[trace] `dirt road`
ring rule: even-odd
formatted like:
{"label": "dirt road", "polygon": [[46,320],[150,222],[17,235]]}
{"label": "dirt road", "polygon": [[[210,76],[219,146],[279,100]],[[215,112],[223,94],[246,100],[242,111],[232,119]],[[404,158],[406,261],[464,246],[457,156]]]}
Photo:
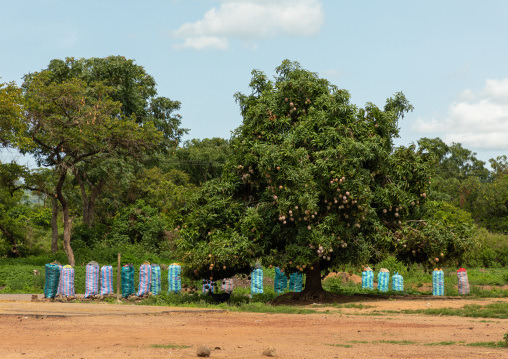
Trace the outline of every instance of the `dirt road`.
{"label": "dirt road", "polygon": [[113,358],[196,358],[196,349],[200,344],[212,348],[210,358],[264,358],[263,350],[272,346],[278,358],[476,358],[489,359],[508,358],[508,349],[466,346],[467,343],[500,341],[508,330],[508,320],[426,316],[388,313],[383,311],[448,307],[462,308],[465,304],[484,304],[501,301],[508,302],[507,298],[480,301],[462,300],[415,300],[409,301],[389,300],[363,303],[363,307],[349,308],[337,308],[321,306],[308,306],[318,311],[314,314],[297,315],[247,313],[213,310],[129,305],[33,302],[0,298],[0,358],[81,358],[86,359]]}

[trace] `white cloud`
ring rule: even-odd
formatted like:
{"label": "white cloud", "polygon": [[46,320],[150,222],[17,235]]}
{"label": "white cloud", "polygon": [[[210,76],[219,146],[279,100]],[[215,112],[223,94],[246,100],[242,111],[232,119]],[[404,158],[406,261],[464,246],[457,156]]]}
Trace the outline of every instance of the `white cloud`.
{"label": "white cloud", "polygon": [[173,32],[173,36],[185,42],[174,46],[178,48],[192,48],[199,49],[208,48],[225,49],[228,45],[228,39],[233,38],[245,41],[259,40],[281,36],[292,37],[316,35],[322,26],[324,17],[319,0],[223,0],[219,8],[213,8],[206,12],[201,20],[190,23],[186,23]]}
{"label": "white cloud", "polygon": [[486,149],[508,149],[508,78],[500,80],[492,79],[486,80],[486,85],[482,90],[476,93],[470,90],[464,90],[459,97],[459,101],[451,104],[446,115],[429,119],[418,118],[412,130],[424,133],[436,133],[447,143],[456,142],[468,146]]}
{"label": "white cloud", "polygon": [[206,48],[214,48],[223,50],[228,48],[229,42],[226,38],[222,37],[222,38],[211,36],[199,36],[193,37],[186,38],[183,44],[176,44],[175,47],[176,49],[191,48],[199,50]]}

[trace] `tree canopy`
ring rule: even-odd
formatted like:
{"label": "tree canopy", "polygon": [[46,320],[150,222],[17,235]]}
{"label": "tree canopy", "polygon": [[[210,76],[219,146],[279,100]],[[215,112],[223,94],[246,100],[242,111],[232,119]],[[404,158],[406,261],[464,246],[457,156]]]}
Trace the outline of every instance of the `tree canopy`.
{"label": "tree canopy", "polygon": [[[23,114],[18,121],[19,125],[15,127],[12,136],[17,141],[10,141],[9,145],[15,145],[25,139],[31,139],[31,146],[17,146],[21,152],[31,154],[40,165],[54,169],[54,188],[46,189],[41,187],[31,188],[28,180],[18,187],[41,191],[45,190],[47,194],[58,199],[62,207],[64,220],[64,245],[70,264],[74,264],[73,252],[70,243],[70,221],[69,202],[63,192],[63,188],[69,173],[82,164],[98,165],[107,156],[139,156],[163,143],[163,135],[149,119],[139,124],[135,112],[127,115],[121,111],[122,104],[113,98],[114,89],[100,80],[88,81],[74,77],[55,80],[59,75],[52,70],[53,61],[48,69],[26,75],[22,86],[23,104]],[[24,177],[30,177],[30,171],[26,170]],[[13,188],[18,184],[12,183]]]}
{"label": "tree canopy", "polygon": [[429,156],[413,147],[394,147],[393,140],[398,134],[398,122],[412,107],[401,92],[388,99],[382,110],[370,102],[363,109],[351,104],[349,93],[336,87],[312,72],[302,69],[298,63],[285,60],[276,70],[275,80],[270,81],[264,73],[255,70],[250,84],[252,95],[236,94],[244,122],[234,133],[230,143],[232,155],[224,168],[221,182],[207,185],[196,200],[197,207],[186,220],[179,243],[185,262],[189,264],[195,276],[221,278],[229,276],[239,269],[244,269],[257,258],[263,258],[263,264],[278,266],[287,272],[300,271],[307,273],[307,288],[311,288],[311,282],[319,282],[320,270],[347,261],[368,260],[372,248],[382,246],[388,232],[393,232],[419,216],[421,206],[425,204],[430,174]]}

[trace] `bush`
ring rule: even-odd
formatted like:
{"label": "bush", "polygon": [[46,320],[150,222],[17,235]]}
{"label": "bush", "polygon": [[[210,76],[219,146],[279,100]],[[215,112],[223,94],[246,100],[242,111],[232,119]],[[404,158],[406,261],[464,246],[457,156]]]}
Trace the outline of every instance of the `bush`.
{"label": "bush", "polygon": [[489,268],[504,267],[508,265],[508,235],[492,233],[482,227],[478,232],[477,238],[479,243],[477,250],[468,251],[465,256],[465,264],[471,267],[485,267]]}

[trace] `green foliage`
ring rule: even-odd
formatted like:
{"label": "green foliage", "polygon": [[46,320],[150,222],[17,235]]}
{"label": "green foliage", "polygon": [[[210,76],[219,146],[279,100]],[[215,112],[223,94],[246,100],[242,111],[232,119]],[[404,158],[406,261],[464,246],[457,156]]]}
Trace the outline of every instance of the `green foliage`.
{"label": "green foliage", "polygon": [[77,59],[70,57],[63,60],[56,59],[51,61],[48,68],[52,75],[52,79],[57,82],[64,82],[70,79],[79,79],[89,85],[100,81],[112,89],[111,96],[113,100],[122,104],[121,113],[127,117],[133,117],[141,124],[153,123],[158,131],[162,132],[164,137],[166,146],[175,148],[180,139],[189,130],[180,128],[181,116],[173,113],[180,108],[180,102],[157,96],[155,79],[147,73],[142,66],[135,64],[134,60],[128,59],[122,56],[109,56],[104,58]]}
{"label": "green foliage", "polygon": [[210,139],[193,139],[184,142],[182,147],[180,147],[175,151],[175,155],[171,157],[168,161],[169,166],[183,171],[188,174],[190,182],[195,185],[199,185],[211,179],[220,178],[224,164],[230,154],[228,140],[220,138],[212,138]]}
{"label": "green foliage", "polygon": [[404,277],[408,274],[408,269],[406,264],[400,261],[395,257],[391,256],[376,264],[375,268],[372,269],[378,270],[382,268],[384,268],[389,269],[389,270],[392,276],[393,275],[395,271],[396,272]]}
{"label": "green foliage", "polygon": [[466,264],[471,267],[487,267],[491,268],[500,267],[506,267],[508,264],[508,236],[504,234],[492,233],[484,228],[480,228],[477,236],[479,244],[478,248],[474,251],[470,251],[467,255]]}
{"label": "green foliage", "polygon": [[428,201],[425,210],[425,220],[410,222],[399,231],[395,232],[397,257],[406,261],[426,263],[430,268],[437,265],[462,263],[466,262],[466,257],[475,252],[480,246],[476,235],[477,228],[469,213],[446,202]]}
{"label": "green foliage", "polygon": [[0,127],[3,131],[0,131],[0,146],[18,146],[25,148],[31,144],[31,139],[25,136],[21,137],[17,135],[17,134],[26,130],[26,123],[20,120],[23,116],[23,100],[20,87],[19,89],[13,82],[9,83],[0,83]]}
{"label": "green foliage", "polygon": [[412,107],[401,92],[388,100],[383,110],[369,103],[362,110],[349,102],[349,94],[301,67],[298,63],[285,60],[276,70],[277,74],[273,83],[260,71],[252,71],[251,95],[235,94],[244,122],[234,133],[230,143],[231,156],[225,166],[220,182],[213,182],[197,195],[193,206],[199,212],[192,211],[185,220],[178,243],[183,260],[194,270],[196,276],[221,278],[231,274],[231,267],[241,272],[257,258],[263,258],[263,263],[280,267],[289,272],[317,269],[353,261],[366,261],[377,248],[385,246],[381,227],[390,232],[401,227],[402,222],[419,217],[418,208],[426,202],[426,191],[430,170],[429,160],[412,146],[408,148],[394,148],[393,139],[398,136],[398,120]]}
{"label": "green foliage", "polygon": [[114,219],[112,224],[111,231],[108,235],[106,241],[111,244],[116,244],[120,245],[127,244],[137,244],[143,247],[145,251],[156,253],[160,250],[167,248],[167,239],[165,242],[165,224],[159,215],[159,210],[148,205],[143,200],[139,200],[134,204],[129,206],[121,210]]}

